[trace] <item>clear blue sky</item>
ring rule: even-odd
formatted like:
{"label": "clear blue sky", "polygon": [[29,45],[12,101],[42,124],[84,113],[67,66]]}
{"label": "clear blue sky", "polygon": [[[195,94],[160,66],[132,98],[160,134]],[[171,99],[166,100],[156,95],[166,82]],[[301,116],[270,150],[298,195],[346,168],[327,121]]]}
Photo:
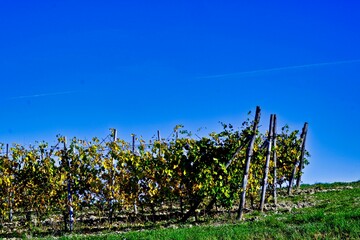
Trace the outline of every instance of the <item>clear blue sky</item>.
{"label": "clear blue sky", "polygon": [[360,3],[356,1],[128,1],[37,1],[12,1],[2,0],[0,7],[0,72],[1,94],[0,142],[29,144],[39,140],[54,141],[57,133],[71,137],[90,138],[94,136],[105,137],[111,127],[118,128],[120,138],[129,139],[132,132],[150,139],[159,128],[163,136],[168,136],[175,124],[184,124],[187,129],[195,130],[200,127],[207,127],[207,131],[219,130],[218,121],[229,122],[239,127],[249,110],[254,111],[257,104],[262,107],[262,123],[264,130],[268,123],[270,113],[276,113],[281,125],[287,123],[294,129],[300,129],[305,121],[309,122],[308,148],[311,153],[310,164],[305,171],[304,181],[309,183],[318,182],[351,181],[360,180],[360,156],[359,151],[360,125]]}

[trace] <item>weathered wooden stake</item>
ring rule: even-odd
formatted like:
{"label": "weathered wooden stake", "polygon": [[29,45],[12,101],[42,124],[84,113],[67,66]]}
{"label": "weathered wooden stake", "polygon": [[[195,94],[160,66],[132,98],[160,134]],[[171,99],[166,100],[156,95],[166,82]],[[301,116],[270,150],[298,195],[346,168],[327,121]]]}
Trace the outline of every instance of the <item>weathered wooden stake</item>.
{"label": "weathered wooden stake", "polygon": [[[114,199],[114,172],[113,168],[114,164],[114,159],[112,159],[112,165],[110,169],[110,185],[111,195],[109,205],[109,216],[108,216],[110,224],[112,224],[113,218],[114,209],[113,205]],[[113,143],[116,144],[117,138],[117,130],[115,129],[113,129]]]}
{"label": "weathered wooden stake", "polygon": [[305,148],[307,133],[308,128],[308,124],[307,121],[304,125],[303,130],[303,140],[301,148],[300,163],[300,165],[297,180],[296,184],[297,190],[300,187],[302,174],[302,170],[304,166],[304,162]]}
{"label": "weathered wooden stake", "polygon": [[9,222],[12,222],[13,220],[13,211],[12,207],[13,199],[13,192],[11,191],[9,195],[9,209],[10,207],[9,212]]}
{"label": "weathered wooden stake", "polygon": [[261,111],[259,106],[257,106],[256,111],[252,135],[249,146],[248,146],[246,154],[246,160],[245,164],[244,175],[242,185],[242,190],[241,194],[240,203],[238,211],[237,219],[240,220],[242,219],[243,212],[245,205],[245,201],[247,184],[250,166],[250,162],[253,154],[253,150],[255,141],[256,138],[258,125],[260,121],[260,111]]}
{"label": "weathered wooden stake", "polygon": [[[132,134],[132,154],[135,154],[135,139],[136,135],[134,134]],[[136,197],[135,196],[134,203],[134,214],[136,215],[138,214],[137,201]]]}
{"label": "weathered wooden stake", "polygon": [[117,130],[115,129],[113,129],[113,142],[116,142],[117,138]]}
{"label": "weathered wooden stake", "polygon": [[135,134],[133,134],[132,137],[132,153],[135,154]]}
{"label": "weathered wooden stake", "polygon": [[9,144],[6,144],[6,158],[10,157],[9,156]]}
{"label": "weathered wooden stake", "polygon": [[267,186],[268,177],[269,167],[270,160],[272,147],[273,133],[273,122],[274,116],[275,115],[271,114],[270,119],[269,129],[268,142],[266,158],[264,170],[264,174],[262,182],[262,189],[260,205],[260,211],[263,212],[265,202],[265,198]]}
{"label": "weathered wooden stake", "polygon": [[[181,194],[181,192],[182,188],[183,188],[181,184],[180,184],[179,188],[180,187],[179,202],[181,216],[182,218],[184,214],[183,201]],[[178,129],[175,129],[175,140],[178,140]]]}
{"label": "weathered wooden stake", "polygon": [[[297,169],[299,165],[299,156],[297,156],[294,163],[292,174],[291,173],[288,189],[288,195],[290,195],[291,194]],[[300,138],[301,138],[301,142],[300,146],[303,146],[305,138],[303,138],[307,135],[305,135],[305,131],[307,131],[307,123],[305,123],[303,128],[302,131]]]}
{"label": "weathered wooden stake", "polygon": [[71,184],[71,172],[70,168],[71,166],[70,159],[68,156],[67,152],[67,148],[66,143],[67,145],[67,140],[65,136],[64,138],[64,156],[66,163],[67,161],[68,169],[69,169],[67,183],[68,199],[69,217],[69,231],[73,231],[73,227],[74,217],[72,203]]}
{"label": "weathered wooden stake", "polygon": [[276,114],[274,114],[273,125],[273,130],[272,128],[273,136],[273,161],[274,165],[273,174],[273,195],[275,207],[276,207],[277,203],[277,155],[276,151],[277,137],[276,129],[277,123]]}
{"label": "weathered wooden stake", "polygon": [[[9,212],[9,222],[12,222],[13,218],[13,212],[12,205],[13,197],[12,186],[10,186],[8,198]],[[9,158],[9,144],[6,144],[6,158]],[[11,185],[13,184],[11,183],[10,183]]]}
{"label": "weathered wooden stake", "polygon": [[161,153],[161,141],[160,132],[158,129],[157,133],[157,137],[160,144],[159,147],[158,156],[160,159]]}

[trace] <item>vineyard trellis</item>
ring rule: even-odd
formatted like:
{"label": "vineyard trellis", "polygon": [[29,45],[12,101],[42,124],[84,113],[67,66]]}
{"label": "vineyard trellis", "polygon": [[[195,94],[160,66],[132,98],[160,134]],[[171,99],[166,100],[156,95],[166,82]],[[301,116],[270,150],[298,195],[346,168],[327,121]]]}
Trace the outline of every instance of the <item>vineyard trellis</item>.
{"label": "vineyard trellis", "polygon": [[301,136],[297,130],[291,132],[287,125],[281,128],[281,133],[276,133],[276,115],[271,115],[269,131],[263,134],[257,129],[260,119],[260,109],[258,106],[254,121],[247,119],[238,130],[231,124],[222,123],[223,131],[195,139],[179,124],[168,139],[161,139],[158,131],[157,138],[147,142],[133,134],[131,143],[118,139],[116,129],[111,129],[111,133],[101,141],[97,138],[87,141],[75,138],[67,141],[64,136],[58,136],[58,143],[51,148],[45,141],[29,146],[1,144],[0,169],[0,184],[1,196],[0,201],[1,227],[15,225],[26,228],[38,225],[70,231],[81,225],[92,224],[88,217],[97,214],[101,220],[111,225],[116,221],[142,222],[163,220],[186,221],[191,217],[210,216],[214,210],[214,206],[236,212],[241,220],[245,207],[263,210],[265,202],[276,202],[276,191],[280,179],[289,179],[289,194],[296,178],[298,187],[300,183],[303,169],[308,163],[309,154],[305,148],[307,128],[306,122]]}

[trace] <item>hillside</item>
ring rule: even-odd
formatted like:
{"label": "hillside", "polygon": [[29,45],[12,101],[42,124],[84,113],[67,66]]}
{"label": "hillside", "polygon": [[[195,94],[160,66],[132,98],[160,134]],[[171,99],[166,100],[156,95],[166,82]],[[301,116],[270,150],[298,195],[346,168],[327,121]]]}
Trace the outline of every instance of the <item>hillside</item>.
{"label": "hillside", "polygon": [[145,230],[116,233],[112,232],[95,235],[76,235],[59,237],[62,239],[73,238],[78,239],[178,239],[360,239],[360,181],[349,183],[341,183],[304,185],[290,197],[280,196],[277,209],[270,205],[267,205],[265,213],[261,213],[256,211],[248,212],[244,221],[240,222],[233,220],[225,220],[217,219],[213,221],[208,220],[202,223],[191,222],[183,225],[157,226],[153,226],[153,230]]}

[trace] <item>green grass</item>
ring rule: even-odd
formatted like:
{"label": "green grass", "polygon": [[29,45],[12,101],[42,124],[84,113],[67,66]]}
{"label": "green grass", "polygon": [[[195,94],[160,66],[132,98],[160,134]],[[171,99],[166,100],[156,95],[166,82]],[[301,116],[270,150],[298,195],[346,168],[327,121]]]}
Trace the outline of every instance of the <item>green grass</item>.
{"label": "green grass", "polygon": [[[254,212],[247,215],[248,220],[240,222],[230,220],[225,224],[220,224],[215,222],[197,226],[192,223],[181,226],[173,225],[173,228],[162,228],[151,230],[136,231],[124,233],[110,233],[95,235],[73,235],[60,237],[60,239],[145,239],[153,240],[168,239],[197,239],[201,240],[206,239],[210,240],[215,239],[360,239],[360,181],[352,183],[344,183],[324,184],[306,185],[302,187],[302,192],[299,192],[290,197],[284,197],[279,199],[279,203],[296,204],[303,202],[312,202],[314,206],[302,208],[292,208],[291,211],[278,211],[278,213],[273,213],[269,212],[265,214]],[[306,192],[310,189],[315,189],[315,194],[310,194]]]}

